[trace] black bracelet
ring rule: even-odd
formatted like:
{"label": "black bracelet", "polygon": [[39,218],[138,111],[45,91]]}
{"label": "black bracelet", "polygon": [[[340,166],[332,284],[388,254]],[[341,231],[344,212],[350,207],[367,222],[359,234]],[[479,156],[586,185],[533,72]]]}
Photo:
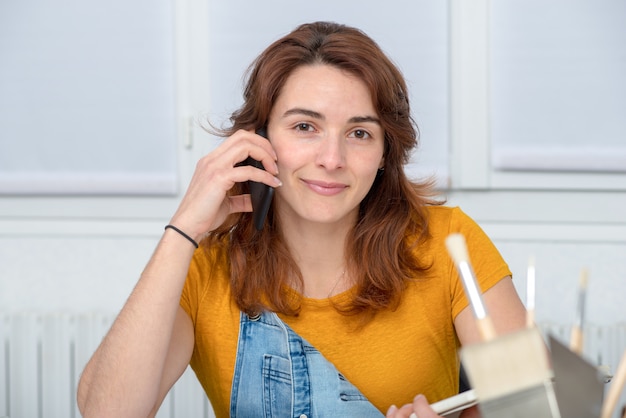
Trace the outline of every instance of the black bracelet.
{"label": "black bracelet", "polygon": [[192,243],[195,246],[196,250],[199,246],[197,242],[192,238],[181,230],[173,225],[169,224],[167,225],[166,225],[164,229],[166,230],[169,228],[170,228],[177,232]]}

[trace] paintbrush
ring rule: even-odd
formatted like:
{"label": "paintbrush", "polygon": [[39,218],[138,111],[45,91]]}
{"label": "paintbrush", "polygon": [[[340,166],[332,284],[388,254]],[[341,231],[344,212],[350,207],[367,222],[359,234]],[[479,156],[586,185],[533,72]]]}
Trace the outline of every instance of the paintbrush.
{"label": "paintbrush", "polygon": [[460,357],[480,405],[481,414],[484,418],[519,417],[523,416],[560,417],[551,381],[551,375],[546,347],[542,336],[536,327],[530,327],[500,336],[496,335],[495,328],[486,308],[471,265],[464,236],[458,234],[452,234],[446,238],[446,246],[456,265],[466,293],[474,313],[483,342],[463,346],[460,351]]}
{"label": "paintbrush", "polygon": [[570,347],[571,350],[579,355],[582,355],[584,344],[583,330],[585,311],[585,304],[588,280],[588,274],[586,269],[582,269],[580,275],[579,282],[578,295],[577,308],[575,320],[571,330]]}
{"label": "paintbrush", "polygon": [[488,314],[472,267],[470,262],[465,240],[463,235],[456,233],[448,236],[446,240],[446,247],[456,266],[461,278],[467,296],[474,313],[479,331],[483,340],[488,341],[494,339],[496,335],[495,329],[492,321]]}
{"label": "paintbrush", "polygon": [[624,351],[619,365],[617,371],[613,377],[613,380],[609,389],[602,407],[601,418],[610,418],[615,408],[620,396],[621,391],[624,387],[626,380],[626,351]]}
{"label": "paintbrush", "polygon": [[535,264],[534,257],[530,257],[528,266],[527,271],[527,296],[526,311],[527,309],[526,321],[527,327],[532,328],[535,324],[535,292],[536,294],[535,285]]}

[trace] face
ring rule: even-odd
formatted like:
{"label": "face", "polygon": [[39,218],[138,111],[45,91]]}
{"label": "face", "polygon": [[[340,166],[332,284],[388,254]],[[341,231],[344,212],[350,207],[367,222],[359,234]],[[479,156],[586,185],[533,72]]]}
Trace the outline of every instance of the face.
{"label": "face", "polygon": [[276,189],[275,204],[282,218],[295,222],[327,223],[356,222],[359,205],[372,186],[379,168],[383,167],[384,132],[380,124],[367,87],[360,79],[335,67],[327,65],[308,65],[299,67],[288,78],[270,114],[268,134],[278,157],[279,177],[284,185]]}

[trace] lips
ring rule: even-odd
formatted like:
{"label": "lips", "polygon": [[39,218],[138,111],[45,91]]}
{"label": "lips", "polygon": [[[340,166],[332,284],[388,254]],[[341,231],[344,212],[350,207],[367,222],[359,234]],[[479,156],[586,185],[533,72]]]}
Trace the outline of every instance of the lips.
{"label": "lips", "polygon": [[342,192],[349,187],[345,184],[332,182],[328,182],[313,180],[308,180],[302,179],[303,182],[308,188],[317,193],[324,196],[333,196]]}

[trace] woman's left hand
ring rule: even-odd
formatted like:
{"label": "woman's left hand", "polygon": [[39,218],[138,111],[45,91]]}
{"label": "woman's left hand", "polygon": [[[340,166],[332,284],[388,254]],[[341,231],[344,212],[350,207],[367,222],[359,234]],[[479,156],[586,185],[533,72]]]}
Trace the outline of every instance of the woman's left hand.
{"label": "woman's left hand", "polygon": [[[394,404],[387,410],[386,418],[441,418],[430,406],[426,398],[422,395],[417,395],[414,399],[412,404],[407,404],[398,409]],[[477,406],[474,406],[465,410],[460,414],[460,418],[480,418],[480,413]]]}
{"label": "woman's left hand", "polygon": [[441,418],[430,406],[426,398],[422,395],[417,395],[414,399],[412,404],[407,404],[399,408],[394,405],[391,406],[387,412],[386,418]]}

